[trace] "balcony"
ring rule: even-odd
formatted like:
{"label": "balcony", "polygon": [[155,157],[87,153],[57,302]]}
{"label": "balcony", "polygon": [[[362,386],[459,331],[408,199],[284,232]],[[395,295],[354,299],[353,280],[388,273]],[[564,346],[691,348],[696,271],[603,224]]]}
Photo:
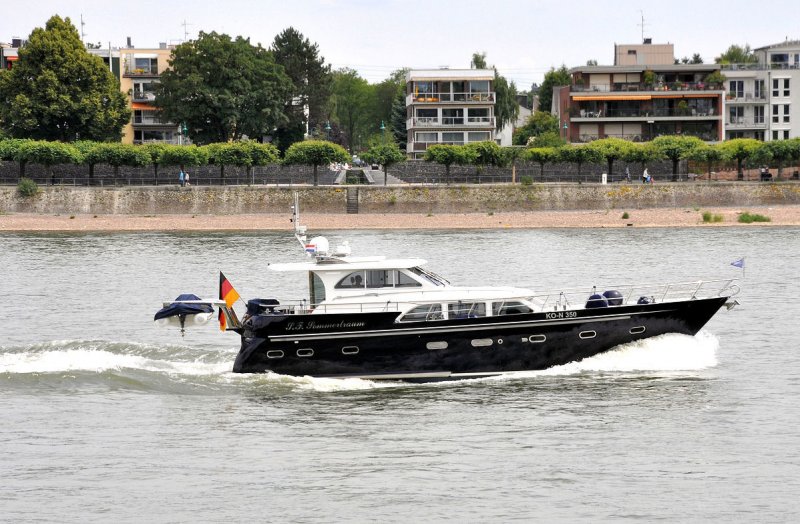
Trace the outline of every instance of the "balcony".
{"label": "balcony", "polygon": [[724,91],[723,85],[716,83],[692,82],[662,82],[654,84],[633,83],[594,84],[589,86],[577,85],[572,85],[569,91],[578,93],[629,92],[650,92],[673,91]]}
{"label": "balcony", "polygon": [[489,92],[455,93],[445,92],[430,92],[426,93],[407,94],[406,105],[432,103],[471,103],[493,104],[495,99],[495,92]]}
{"label": "balcony", "polygon": [[650,109],[629,109],[607,110],[591,110],[581,109],[576,113],[571,110],[571,121],[593,121],[598,119],[615,120],[629,119],[634,120],[640,119],[669,118],[685,120],[686,119],[716,120],[721,117],[713,108],[703,109],[690,108],[686,109],[648,108]]}
{"label": "balcony", "polygon": [[141,67],[137,68],[133,67],[126,67],[123,72],[123,76],[128,77],[159,77],[158,67],[154,64],[149,67]]}
{"label": "balcony", "polygon": [[448,142],[413,142],[408,144],[407,151],[412,152],[422,152],[426,151],[428,147],[435,145],[464,145],[464,141],[450,141]]}
{"label": "balcony", "polygon": [[493,128],[495,125],[495,117],[445,117],[441,118],[433,117],[416,117],[407,119],[406,129],[425,127],[450,127]]}
{"label": "balcony", "polygon": [[146,91],[134,91],[132,96],[134,102],[153,102],[155,99],[155,93]]}
{"label": "balcony", "polygon": [[727,103],[766,103],[766,93],[738,92],[728,92],[726,95],[726,99]]}
{"label": "balcony", "polygon": [[764,119],[757,119],[742,117],[731,117],[726,122],[726,127],[730,129],[766,129],[766,124]]}
{"label": "balcony", "polygon": [[720,68],[724,71],[728,70],[731,71],[754,71],[775,70],[796,69],[800,69],[800,63],[796,62],[792,64],[784,62],[776,62],[768,64],[756,63],[734,64],[723,64]]}
{"label": "balcony", "polygon": [[147,111],[142,114],[134,114],[133,120],[132,122],[134,126],[166,126],[177,127],[177,125],[168,121],[163,121],[157,117],[153,114],[146,114],[149,113],[154,113],[150,111]]}

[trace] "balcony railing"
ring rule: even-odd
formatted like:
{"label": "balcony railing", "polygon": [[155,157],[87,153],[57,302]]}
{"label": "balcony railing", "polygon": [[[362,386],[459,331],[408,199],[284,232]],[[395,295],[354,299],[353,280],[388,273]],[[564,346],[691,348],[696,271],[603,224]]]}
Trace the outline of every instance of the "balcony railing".
{"label": "balcony railing", "polygon": [[726,93],[726,98],[728,102],[766,102],[766,93],[738,92],[730,91]]}
{"label": "balcony railing", "polygon": [[158,76],[158,66],[152,66],[147,68],[141,68],[127,67],[124,71],[124,76]]}
{"label": "balcony railing", "polygon": [[619,92],[642,91],[648,92],[657,91],[723,91],[723,86],[718,83],[690,82],[661,82],[653,84],[634,83],[593,84],[588,86],[582,85],[571,85],[571,92]]}
{"label": "balcony railing", "polygon": [[407,106],[416,103],[494,103],[495,99],[495,92],[473,92],[469,93],[431,92],[423,93],[419,92],[407,95]]}
{"label": "balcony railing", "polygon": [[[597,134],[582,134],[572,138],[572,142],[586,143],[601,139],[610,138],[619,138],[635,142],[648,142],[660,134],[651,135],[647,133],[635,134],[625,133],[627,134],[599,133]],[[684,132],[683,135],[690,136],[695,136],[706,142],[718,140],[716,136],[709,133],[696,133]]]}
{"label": "balcony railing", "polygon": [[415,117],[407,120],[407,129],[419,127],[451,127],[455,126],[466,127],[493,127],[495,122],[494,117],[445,117],[441,118],[433,117]]}
{"label": "balcony railing", "polygon": [[428,147],[435,145],[464,145],[465,142],[461,141],[446,141],[442,142],[413,142],[409,144],[407,150],[414,152],[422,152],[426,151]]}
{"label": "balcony railing", "polygon": [[765,120],[761,118],[757,119],[742,117],[731,117],[726,122],[726,126],[730,128],[746,128],[765,129],[766,125]]}
{"label": "balcony railing", "polygon": [[133,95],[133,101],[142,102],[151,102],[155,100],[155,93],[151,92],[143,91],[134,91],[132,97]]}
{"label": "balcony railing", "polygon": [[753,70],[757,71],[760,70],[775,70],[796,69],[800,69],[800,64],[796,63],[792,64],[780,62],[778,63],[772,63],[768,64],[758,63],[734,64],[723,64],[721,67],[722,70],[731,70],[729,71],[742,70],[746,71]]}
{"label": "balcony railing", "polygon": [[[167,125],[171,126],[175,126],[177,125],[167,121],[163,121],[155,116],[153,115],[141,115],[143,116],[134,115],[133,122],[134,125],[154,125],[163,126]],[[146,114],[150,111],[145,111]]]}
{"label": "balcony railing", "polygon": [[646,109],[637,110],[633,109],[613,110],[587,110],[581,109],[578,113],[572,114],[572,119],[588,118],[586,119],[603,118],[636,118],[669,117],[696,118],[701,117],[719,117],[719,114],[713,108],[705,109]]}

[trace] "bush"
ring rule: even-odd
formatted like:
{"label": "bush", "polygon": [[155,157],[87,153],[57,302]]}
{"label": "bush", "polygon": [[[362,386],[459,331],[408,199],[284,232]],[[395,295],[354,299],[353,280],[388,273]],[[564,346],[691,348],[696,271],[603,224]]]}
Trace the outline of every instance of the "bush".
{"label": "bush", "polygon": [[742,223],[765,222],[769,222],[772,220],[768,217],[763,215],[757,214],[752,214],[748,212],[744,212],[738,215],[738,222]]}
{"label": "bush", "polygon": [[19,182],[17,188],[18,192],[21,196],[26,198],[31,197],[37,194],[39,190],[38,186],[35,181],[28,178],[22,178]]}
{"label": "bush", "polygon": [[702,215],[704,223],[715,223],[722,222],[724,218],[721,214],[713,214],[709,212],[704,212]]}
{"label": "bush", "polygon": [[628,212],[624,212],[621,218],[624,219],[629,219],[630,217]]}
{"label": "bush", "polygon": [[525,185],[528,186],[532,185],[533,181],[532,177],[528,175],[527,175],[520,177],[520,181],[521,185]]}

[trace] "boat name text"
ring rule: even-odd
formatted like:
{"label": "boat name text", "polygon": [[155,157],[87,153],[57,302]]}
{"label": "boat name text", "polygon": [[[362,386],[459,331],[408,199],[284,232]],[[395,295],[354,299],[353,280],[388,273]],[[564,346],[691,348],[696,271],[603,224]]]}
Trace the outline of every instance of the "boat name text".
{"label": "boat name text", "polygon": [[328,323],[322,323],[314,321],[310,321],[308,322],[290,322],[287,324],[286,331],[317,330],[337,329],[348,328],[361,328],[365,326],[365,322],[361,321],[343,321]]}
{"label": "boat name text", "polygon": [[545,314],[545,318],[548,319],[577,318],[577,312],[573,311],[560,311],[558,312],[550,312]]}

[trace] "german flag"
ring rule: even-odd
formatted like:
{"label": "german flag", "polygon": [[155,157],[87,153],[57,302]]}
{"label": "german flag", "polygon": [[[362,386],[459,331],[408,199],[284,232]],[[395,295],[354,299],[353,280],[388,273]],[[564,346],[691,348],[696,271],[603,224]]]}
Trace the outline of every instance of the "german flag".
{"label": "german flag", "polygon": [[[236,301],[239,300],[240,296],[236,291],[222,272],[220,272],[219,291],[219,299],[224,300],[227,307],[231,308]],[[218,317],[221,331],[226,331],[226,318],[221,308],[220,308]]]}

